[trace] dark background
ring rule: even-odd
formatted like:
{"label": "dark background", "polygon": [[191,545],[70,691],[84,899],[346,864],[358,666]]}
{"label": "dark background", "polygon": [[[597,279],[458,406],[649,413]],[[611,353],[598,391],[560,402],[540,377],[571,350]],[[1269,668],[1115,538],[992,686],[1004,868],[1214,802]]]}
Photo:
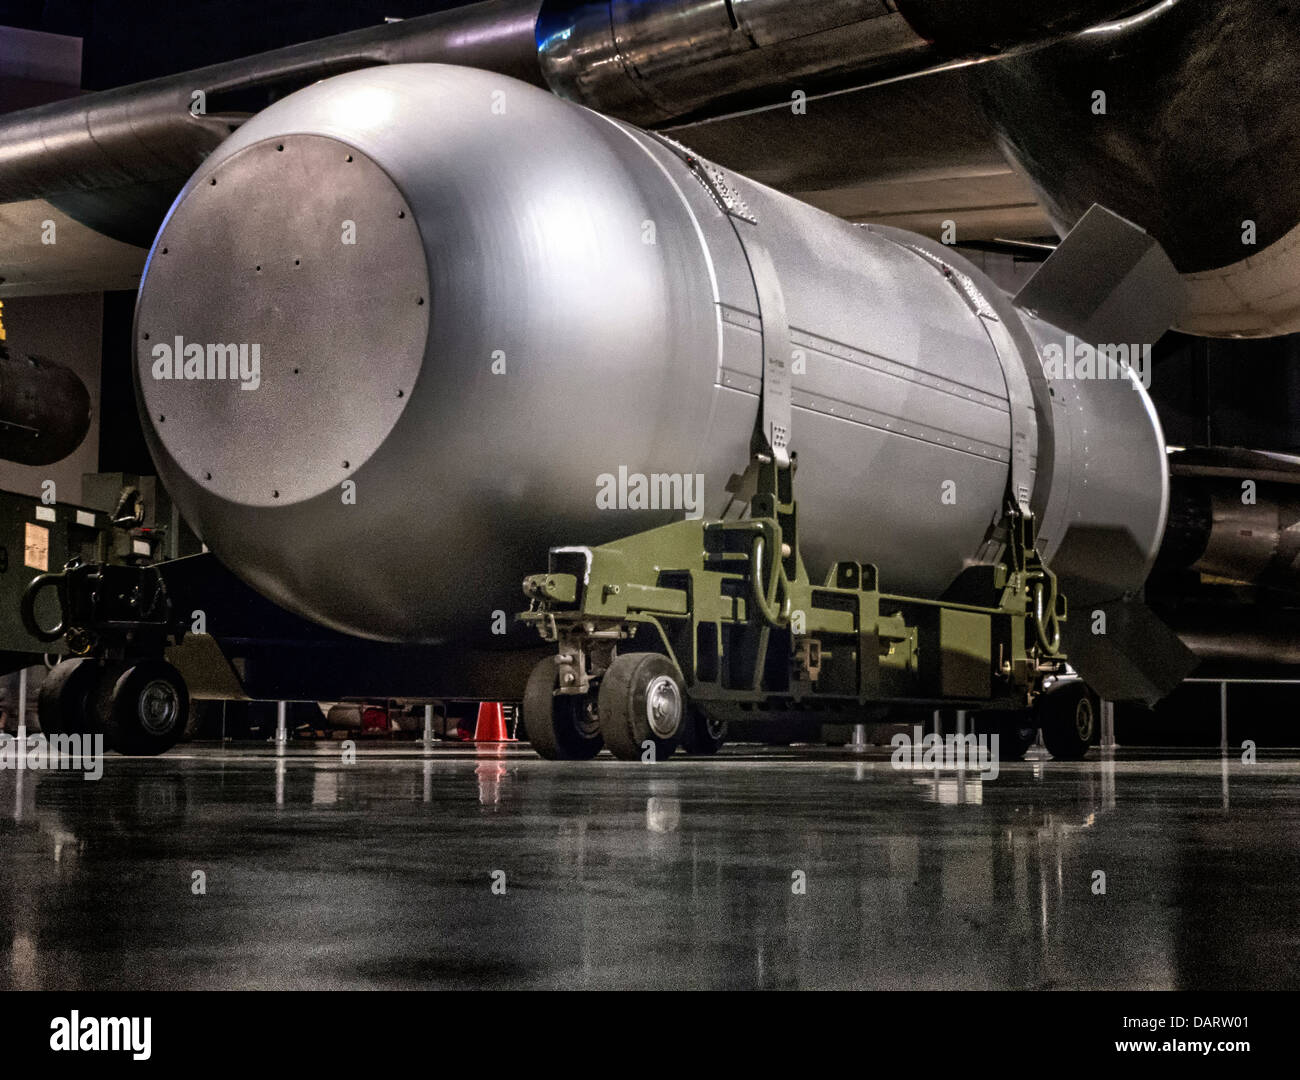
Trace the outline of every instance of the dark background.
{"label": "dark background", "polygon": [[83,38],[83,89],[105,89],[382,23],[386,17],[403,18],[463,6],[465,0],[0,0],[0,24]]}
{"label": "dark background", "polygon": [[1171,333],[1158,346],[1151,390],[1168,442],[1180,446],[1232,446],[1300,454],[1300,335],[1260,340],[1224,340],[1193,338]]}

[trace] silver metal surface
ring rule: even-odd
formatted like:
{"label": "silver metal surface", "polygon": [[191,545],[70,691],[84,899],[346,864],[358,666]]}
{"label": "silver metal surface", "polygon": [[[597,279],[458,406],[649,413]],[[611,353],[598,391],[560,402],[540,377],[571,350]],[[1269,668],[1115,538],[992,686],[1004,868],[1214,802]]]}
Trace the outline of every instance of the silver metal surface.
{"label": "silver metal surface", "polygon": [[810,96],[917,73],[945,63],[1006,53],[1066,35],[1143,6],[1140,0],[1051,0],[1032,7],[1001,0],[959,3],[944,0],[692,0],[544,0],[537,26],[539,57],[546,83],[561,96],[648,128],[790,101],[794,91]]}
{"label": "silver metal surface", "polygon": [[[1139,589],[1149,573],[1163,537],[1169,504],[1169,479],[1164,436],[1153,404],[1138,376],[1144,362],[1150,377],[1150,351],[1179,315],[1186,297],[1179,275],[1159,245],[1139,229],[1101,207],[1093,207],[1016,297],[1016,305],[1028,311],[1025,323],[1041,355],[1059,349],[1065,378],[1045,365],[1054,425],[1053,491],[1059,494],[1042,513],[1039,541],[1073,604],[1104,602]],[[1070,376],[1081,349],[1095,356],[1090,377]],[[1117,348],[1132,366],[1126,370],[1112,369],[1106,349]]]}
{"label": "silver metal surface", "polygon": [[543,3],[537,31],[540,58],[547,83],[560,95],[644,126],[653,126],[718,106],[722,98],[739,105],[758,95],[765,104],[784,87],[808,86],[800,80],[852,79],[900,56],[929,57],[928,43],[880,0],[829,0],[815,5],[784,0],[667,0],[639,3],[622,0],[580,3],[561,0]]}
{"label": "silver metal surface", "polygon": [[1294,591],[1300,584],[1300,499],[1280,500],[1268,499],[1252,504],[1244,503],[1242,489],[1240,483],[1223,485],[1211,494],[1212,525],[1206,549],[1194,566],[1198,571],[1236,581],[1281,584]]}
{"label": "silver metal surface", "polygon": [[[0,299],[98,291],[133,290],[138,287],[147,252],[145,248],[112,239],[77,222],[45,200],[30,200],[22,202],[0,203]],[[42,243],[42,236],[48,236],[49,223],[53,223],[57,244]],[[161,213],[154,220],[155,226],[161,222]]]}
{"label": "silver metal surface", "polygon": [[378,64],[438,60],[477,65],[540,82],[533,31],[539,0],[493,0],[371,28],[30,109],[0,118],[0,203],[40,198],[52,201],[70,215],[116,239],[146,245],[162,213],[183,181],[225,137],[247,118],[248,93],[260,92],[268,102],[286,91],[344,71]]}
{"label": "silver metal surface", "polygon": [[[1037,364],[1026,363],[1022,341],[1017,343],[1015,335],[998,313],[989,297],[973,279],[952,264],[951,252],[908,234],[876,227],[878,231],[930,262],[960,294],[981,321],[996,354],[1008,395],[1011,447],[1009,497],[1025,513],[1042,514],[1043,504],[1031,505],[1040,450],[1045,448],[1050,456],[1050,438],[1039,439],[1039,415],[1050,417],[1045,379]],[[1012,318],[1011,326],[1018,325],[1018,318]]]}
{"label": "silver metal surface", "polygon": [[[726,482],[745,467],[758,406],[764,329],[754,278],[730,216],[682,157],[656,138],[499,75],[438,65],[402,65],[345,74],[293,94],[249,121],[200,168],[181,195],[154,249],[141,291],[139,329],[166,338],[198,325],[231,341],[269,332],[281,343],[303,334],[328,392],[307,406],[292,400],[287,369],[269,364],[259,391],[175,382],[179,423],[157,421],[145,342],[136,343],[147,438],[167,487],[212,550],[236,573],[285,607],[339,629],[385,639],[514,641],[493,633],[520,604],[519,577],[546,564],[548,546],[606,541],[668,522],[690,508],[714,517],[727,506]],[[1047,386],[1022,314],[973,265],[937,243],[858,228],[725,170],[717,171],[747,207],[778,278],[790,333],[793,419],[804,554],[816,576],[836,557],[877,562],[886,590],[938,596],[970,562],[990,556],[989,542],[1009,488],[1012,428],[1009,383],[986,321],[997,318],[1033,380]],[[1108,394],[1082,387],[1063,413],[1046,394],[1036,405],[1032,503],[1078,527],[1113,531],[1137,551],[1153,553],[1162,529],[1163,445],[1145,394],[1127,383]],[[310,172],[239,167],[281,153],[257,148],[303,140],[372,160],[406,201],[423,241],[423,259],[394,253],[373,231],[319,272],[329,300],[293,286],[284,294],[247,285],[245,243],[257,231],[236,218],[257,217],[275,249],[313,251],[325,204],[338,217],[348,200]],[[401,412],[372,422],[368,457],[353,467],[354,505],[325,483],[342,437],[372,392],[406,373],[411,342],[377,333],[364,304],[337,303],[338,293],[380,279],[385,320],[425,286],[431,299],[419,370]],[[599,509],[602,475],[702,475],[701,504],[672,510]],[[1095,416],[1127,393],[1125,453],[1056,446],[1062,426],[1075,442],[1112,420]],[[226,459],[231,484],[218,490],[195,462],[245,446],[249,462]],[[173,235],[222,237],[180,259],[159,253]],[[1098,583],[1114,594],[1130,587],[1133,564]],[[293,498],[266,499],[269,480],[301,471],[283,482]],[[355,189],[356,217],[382,184]],[[259,393],[288,409],[277,423]],[[967,278],[979,303],[943,267]],[[213,200],[210,179],[234,192]]]}
{"label": "silver metal surface", "polygon": [[677,733],[681,725],[683,704],[680,689],[672,676],[660,675],[651,680],[646,691],[646,711],[647,721],[654,734],[662,738],[669,738]]}
{"label": "silver metal surface", "polygon": [[[1228,582],[1249,583],[1293,594],[1300,593],[1300,498],[1295,485],[1296,473],[1281,468],[1284,458],[1272,469],[1244,468],[1234,476],[1226,472],[1233,462],[1246,463],[1263,456],[1227,452],[1214,464],[1202,466],[1184,464],[1187,453],[1175,455],[1170,522],[1161,553],[1161,563],[1174,570],[1190,570]],[[1212,452],[1202,451],[1196,456],[1213,461]]]}
{"label": "silver metal surface", "polygon": [[1272,672],[1286,671],[1300,664],[1300,643],[1289,620],[1253,609],[1225,616],[1216,612],[1208,616],[1176,618],[1173,623],[1179,636],[1202,661],[1228,671],[1240,671],[1243,665],[1250,669]]}
{"label": "silver metal surface", "polygon": [[[370,459],[400,418],[421,370],[429,324],[429,280],[420,230],[402,194],[379,166],[362,152],[320,135],[289,135],[255,142],[207,171],[159,233],[148,274],[159,285],[142,292],[135,319],[143,405],[166,452],[185,473],[219,498],[264,506],[303,501],[338,488]],[[249,378],[215,377],[205,361],[218,345],[221,360],[233,360],[232,349],[248,352]],[[193,347],[202,351],[202,377],[158,378],[174,364],[180,338],[186,362]],[[215,236],[221,237],[221,257],[213,258]],[[250,368],[254,348],[260,360],[255,376]],[[237,440],[220,436],[237,428]]]}

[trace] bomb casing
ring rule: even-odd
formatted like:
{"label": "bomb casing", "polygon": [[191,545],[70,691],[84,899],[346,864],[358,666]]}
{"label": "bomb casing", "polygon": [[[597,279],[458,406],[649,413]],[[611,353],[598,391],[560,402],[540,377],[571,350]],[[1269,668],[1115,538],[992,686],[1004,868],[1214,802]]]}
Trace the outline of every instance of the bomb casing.
{"label": "bomb casing", "polygon": [[[397,65],[338,75],[289,96],[252,118],[205,162],[178,197],[151,250],[136,313],[137,390],[147,438],[163,480],[192,525],[224,563],[275,602],[330,627],[372,638],[409,641],[502,640],[494,632],[520,604],[519,581],[556,543],[600,543],[683,516],[687,508],[599,502],[606,476],[702,480],[703,513],[720,515],[748,458],[767,344],[787,343],[804,555],[815,575],[839,557],[876,563],[888,590],[940,597],[967,565],[997,558],[997,524],[1016,485],[1040,522],[1039,547],[1068,590],[1100,598],[1138,589],[1160,544],[1168,495],[1163,435],[1137,378],[1052,378],[1041,353],[1080,329],[1096,344],[1132,340],[1130,317],[1098,290],[1034,317],[953,250],[896,229],[855,226],[699,159],[667,141],[499,75],[442,65]],[[178,337],[199,347],[259,346],[260,386],[244,391],[237,379],[155,379],[153,348]]]}

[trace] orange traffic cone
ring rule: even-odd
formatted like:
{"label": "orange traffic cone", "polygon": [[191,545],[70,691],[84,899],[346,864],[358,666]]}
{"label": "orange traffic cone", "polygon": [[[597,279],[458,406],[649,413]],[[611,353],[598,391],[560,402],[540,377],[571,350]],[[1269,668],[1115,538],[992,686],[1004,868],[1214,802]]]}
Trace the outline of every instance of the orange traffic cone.
{"label": "orange traffic cone", "polygon": [[503,742],[512,741],[507,731],[502,704],[497,702],[482,702],[479,707],[474,738],[475,742]]}

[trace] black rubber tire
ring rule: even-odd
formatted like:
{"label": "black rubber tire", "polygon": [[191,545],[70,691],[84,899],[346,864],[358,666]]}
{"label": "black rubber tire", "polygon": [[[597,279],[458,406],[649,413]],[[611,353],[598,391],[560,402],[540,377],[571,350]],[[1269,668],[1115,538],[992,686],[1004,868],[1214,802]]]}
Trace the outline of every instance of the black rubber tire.
{"label": "black rubber tire", "polygon": [[[688,710],[684,689],[673,665],[666,657],[655,653],[631,653],[617,656],[602,678],[598,693],[597,712],[606,747],[620,760],[645,761],[646,743],[654,744],[654,762],[666,760],[675,752],[687,723]],[[676,701],[676,724],[671,733],[657,733],[651,726],[648,711],[648,692],[658,679],[671,679]]]}
{"label": "black rubber tire", "polygon": [[710,719],[704,709],[698,706],[688,704],[686,722],[681,735],[681,745],[685,752],[692,755],[706,756],[716,754],[726,742],[727,728],[725,720]]}
{"label": "black rubber tire", "polygon": [[109,667],[102,672],[95,695],[95,706],[110,745],[122,754],[148,756],[161,754],[175,745],[182,736],[189,718],[189,694],[184,680],[172,665],[160,659],[149,659],[124,667]]}
{"label": "black rubber tire", "polygon": [[1058,685],[1040,697],[1036,705],[1037,718],[1042,730],[1044,744],[1054,759],[1066,761],[1082,760],[1099,736],[1099,701],[1082,681],[1077,679]]}
{"label": "black rubber tire", "polygon": [[1026,753],[1038,739],[1039,721],[1033,712],[1026,710],[991,710],[977,714],[974,728],[979,735],[998,735],[998,757],[1001,762],[1022,761]]}
{"label": "black rubber tire", "polygon": [[93,710],[93,701],[99,674],[97,663],[91,659],[80,658],[62,661],[49,671],[37,694],[38,719],[43,733],[48,736],[55,734],[95,734],[103,731]]}
{"label": "black rubber tire", "polygon": [[1022,761],[1029,749],[1036,744],[1039,734],[1039,726],[1031,711],[1012,713],[998,729],[1000,759],[1008,761]]}
{"label": "black rubber tire", "polygon": [[556,695],[558,670],[555,658],[548,657],[535,666],[527,682],[523,704],[523,726],[526,737],[535,751],[546,760],[590,760],[599,754],[604,745],[599,727],[592,724],[590,695]]}

